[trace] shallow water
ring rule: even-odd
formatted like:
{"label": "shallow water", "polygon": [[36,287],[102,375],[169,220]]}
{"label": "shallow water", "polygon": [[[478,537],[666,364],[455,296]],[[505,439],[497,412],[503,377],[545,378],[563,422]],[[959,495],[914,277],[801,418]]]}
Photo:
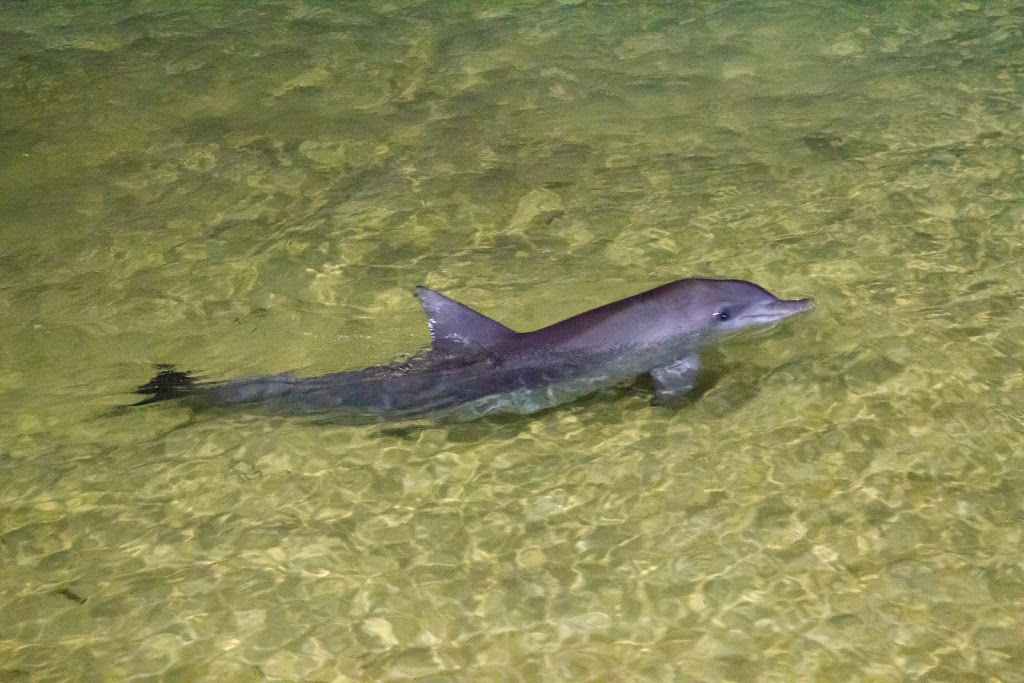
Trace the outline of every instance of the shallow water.
{"label": "shallow water", "polygon": [[[1024,284],[1023,10],[1015,2],[813,7],[807,3],[603,4],[272,3],[239,7],[98,2],[85,6],[5,2],[0,9],[0,585],[0,678],[7,680],[261,680],[1024,680],[1024,374],[1021,370]],[[310,374],[368,365],[420,348],[428,339],[411,287],[434,286],[518,329],[530,329],[688,274],[748,278],[785,297],[815,296],[817,311],[711,353],[698,399],[676,410],[651,407],[645,386],[612,391],[534,416],[385,429],[244,413],[192,414],[180,406],[113,412],[163,362],[219,378],[296,369]]]}

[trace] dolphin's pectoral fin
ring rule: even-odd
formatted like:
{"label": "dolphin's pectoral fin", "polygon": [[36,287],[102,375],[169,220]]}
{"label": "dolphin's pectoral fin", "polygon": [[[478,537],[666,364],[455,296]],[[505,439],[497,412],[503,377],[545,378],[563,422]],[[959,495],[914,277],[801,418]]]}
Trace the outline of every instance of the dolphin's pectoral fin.
{"label": "dolphin's pectoral fin", "polygon": [[686,394],[694,387],[700,368],[700,355],[694,354],[685,357],[667,366],[653,369],[650,373],[655,385],[655,395],[652,402],[656,405],[666,405]]}

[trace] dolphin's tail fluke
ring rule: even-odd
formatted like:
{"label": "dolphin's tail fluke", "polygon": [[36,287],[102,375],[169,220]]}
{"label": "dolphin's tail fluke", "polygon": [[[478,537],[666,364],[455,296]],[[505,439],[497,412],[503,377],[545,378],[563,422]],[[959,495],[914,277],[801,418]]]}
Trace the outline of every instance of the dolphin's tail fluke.
{"label": "dolphin's tail fluke", "polygon": [[170,365],[161,365],[158,374],[148,382],[136,388],[133,392],[147,397],[131,405],[138,406],[168,400],[178,399],[193,393],[198,385],[196,379],[191,373],[174,370]]}

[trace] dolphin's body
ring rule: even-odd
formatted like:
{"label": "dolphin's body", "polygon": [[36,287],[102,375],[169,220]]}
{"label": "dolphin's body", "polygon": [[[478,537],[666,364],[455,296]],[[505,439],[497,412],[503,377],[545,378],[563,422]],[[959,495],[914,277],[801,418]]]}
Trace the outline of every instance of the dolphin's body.
{"label": "dolphin's body", "polygon": [[260,404],[282,413],[333,413],[359,420],[386,420],[441,416],[465,419],[501,412],[528,414],[649,374],[654,382],[655,402],[667,402],[690,391],[697,379],[700,347],[725,334],[776,322],[814,307],[812,299],[780,300],[761,287],[742,280],[692,278],[679,280],[580,314],[536,331],[519,333],[433,290],[418,286],[416,293],[429,319],[431,348],[403,362],[305,378],[289,373],[220,382],[198,382],[189,374],[165,369],[136,393],[150,395],[139,404],[186,397],[201,405],[224,406]]}

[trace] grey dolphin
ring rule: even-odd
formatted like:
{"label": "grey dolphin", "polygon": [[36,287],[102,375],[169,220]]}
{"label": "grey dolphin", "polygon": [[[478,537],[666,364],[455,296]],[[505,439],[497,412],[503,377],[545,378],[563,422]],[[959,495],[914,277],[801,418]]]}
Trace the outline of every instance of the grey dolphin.
{"label": "grey dolphin", "polygon": [[655,403],[665,403],[692,390],[700,369],[700,349],[709,342],[740,330],[768,325],[813,308],[813,299],[781,300],[756,284],[740,280],[688,277],[585,312],[532,332],[517,332],[460,303],[426,287],[417,287],[415,292],[429,318],[431,348],[400,362],[313,377],[301,377],[288,373],[228,381],[202,382],[187,373],[165,369],[135,392],[149,396],[135,405],[185,397],[198,405],[223,406],[261,404],[281,413],[332,413],[358,421],[390,420],[440,416],[463,420],[500,412],[528,414],[649,374],[655,385]]}

